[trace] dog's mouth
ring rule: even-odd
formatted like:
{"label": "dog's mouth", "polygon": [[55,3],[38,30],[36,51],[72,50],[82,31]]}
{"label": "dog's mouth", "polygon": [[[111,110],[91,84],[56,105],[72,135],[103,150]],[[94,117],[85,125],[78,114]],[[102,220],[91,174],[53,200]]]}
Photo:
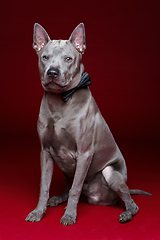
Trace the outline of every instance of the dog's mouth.
{"label": "dog's mouth", "polygon": [[53,80],[50,81],[46,83],[42,83],[43,86],[48,89],[55,90],[53,89],[58,90],[62,90],[66,88],[67,84],[62,85],[58,83]]}

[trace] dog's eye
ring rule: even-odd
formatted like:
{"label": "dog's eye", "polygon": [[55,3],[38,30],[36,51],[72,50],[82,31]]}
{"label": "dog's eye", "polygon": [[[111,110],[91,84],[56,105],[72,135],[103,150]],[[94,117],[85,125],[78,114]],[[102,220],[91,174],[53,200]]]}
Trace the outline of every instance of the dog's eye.
{"label": "dog's eye", "polygon": [[42,57],[45,61],[49,59],[50,58],[46,55],[45,55]]}
{"label": "dog's eye", "polygon": [[72,60],[72,58],[71,57],[67,57],[65,60],[68,62],[71,62]]}

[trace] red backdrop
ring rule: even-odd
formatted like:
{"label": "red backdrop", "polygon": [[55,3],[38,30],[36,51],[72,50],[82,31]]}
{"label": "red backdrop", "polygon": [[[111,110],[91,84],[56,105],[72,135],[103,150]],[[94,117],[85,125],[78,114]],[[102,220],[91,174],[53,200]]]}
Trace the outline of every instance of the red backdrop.
{"label": "red backdrop", "polygon": [[72,31],[80,22],[84,22],[86,29],[86,34],[87,48],[82,60],[85,66],[85,70],[90,74],[92,82],[91,90],[103,115],[107,121],[114,135],[121,138],[127,137],[142,138],[157,138],[160,132],[159,89],[160,70],[159,63],[160,48],[158,4],[157,6],[153,0],[152,3],[137,0],[131,1],[88,1],[84,0],[78,1],[49,1],[30,1],[24,2],[17,0],[18,1],[3,2],[1,12],[1,86],[0,101],[1,107],[0,130],[4,133],[36,133],[36,124],[40,103],[43,93],[40,83],[37,65],[37,58],[36,54],[32,48],[32,38],[33,26],[35,22],[40,23],[47,31],[52,39],[68,39]]}
{"label": "red backdrop", "polygon": [[[159,228],[160,217],[159,194],[159,156],[160,118],[159,104],[160,76],[160,47],[159,8],[158,1],[129,0],[111,1],[101,0],[97,1],[85,0],[78,1],[70,0],[44,0],[27,1],[14,0],[1,2],[0,25],[1,23],[0,48],[1,89],[0,96],[0,190],[1,195],[0,202],[0,240],[43,239],[101,239],[118,240],[125,239],[160,239]],[[140,212],[128,225],[118,224],[118,216],[124,209],[123,205],[112,207],[92,206],[80,201],[78,208],[77,224],[66,228],[58,223],[63,214],[66,204],[62,204],[56,208],[48,209],[46,217],[38,224],[23,221],[27,215],[36,205],[38,200],[40,171],[39,164],[39,153],[40,149],[36,129],[36,125],[41,99],[44,94],[40,82],[36,52],[32,49],[32,42],[33,26],[35,22],[41,24],[47,31],[52,39],[68,39],[73,29],[81,22],[85,22],[87,47],[83,59],[85,69],[90,75],[92,83],[90,89],[101,111],[118,143],[127,161],[129,179],[128,184],[130,188],[140,188],[153,193],[153,197],[139,196],[133,197],[140,208]],[[51,195],[63,193],[64,185],[62,175],[56,167]],[[123,144],[122,139],[126,139],[128,143]]]}

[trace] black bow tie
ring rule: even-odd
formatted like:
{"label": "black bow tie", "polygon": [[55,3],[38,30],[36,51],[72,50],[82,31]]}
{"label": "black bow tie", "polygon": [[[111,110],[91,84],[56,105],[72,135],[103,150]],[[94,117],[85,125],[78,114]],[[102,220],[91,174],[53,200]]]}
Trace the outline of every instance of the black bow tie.
{"label": "black bow tie", "polygon": [[82,76],[80,81],[78,85],[75,87],[67,91],[62,92],[62,99],[66,102],[67,102],[69,98],[77,89],[82,89],[80,88],[86,87],[90,85],[91,85],[91,83],[89,75],[86,71]]}

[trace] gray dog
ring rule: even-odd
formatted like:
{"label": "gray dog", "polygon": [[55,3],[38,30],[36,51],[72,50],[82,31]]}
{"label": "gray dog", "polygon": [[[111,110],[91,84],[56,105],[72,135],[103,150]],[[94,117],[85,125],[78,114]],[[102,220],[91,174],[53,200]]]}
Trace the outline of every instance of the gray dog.
{"label": "gray dog", "polygon": [[[33,46],[37,53],[39,60],[39,69],[42,85],[44,89],[44,94],[41,105],[38,122],[38,131],[41,144],[41,184],[39,201],[37,207],[27,216],[26,221],[37,222],[43,218],[47,205],[51,207],[56,206],[68,200],[66,210],[60,222],[64,225],[71,225],[76,222],[77,210],[77,206],[81,193],[84,194],[89,204],[114,205],[120,197],[124,202],[126,209],[119,217],[119,222],[129,222],[138,211],[138,207],[132,199],[130,194],[149,194],[140,190],[129,190],[126,184],[127,177],[127,173],[125,161],[113,137],[94,100],[88,87],[90,84],[90,79],[88,73],[83,73],[84,69],[81,59],[86,47],[85,38],[85,32],[83,23],[79,24],[75,29],[68,40],[50,40],[48,34],[37,22],[34,26],[34,41]],[[49,190],[52,177],[54,160],[65,175],[67,184],[66,189],[63,195],[54,197],[49,200]]]}

